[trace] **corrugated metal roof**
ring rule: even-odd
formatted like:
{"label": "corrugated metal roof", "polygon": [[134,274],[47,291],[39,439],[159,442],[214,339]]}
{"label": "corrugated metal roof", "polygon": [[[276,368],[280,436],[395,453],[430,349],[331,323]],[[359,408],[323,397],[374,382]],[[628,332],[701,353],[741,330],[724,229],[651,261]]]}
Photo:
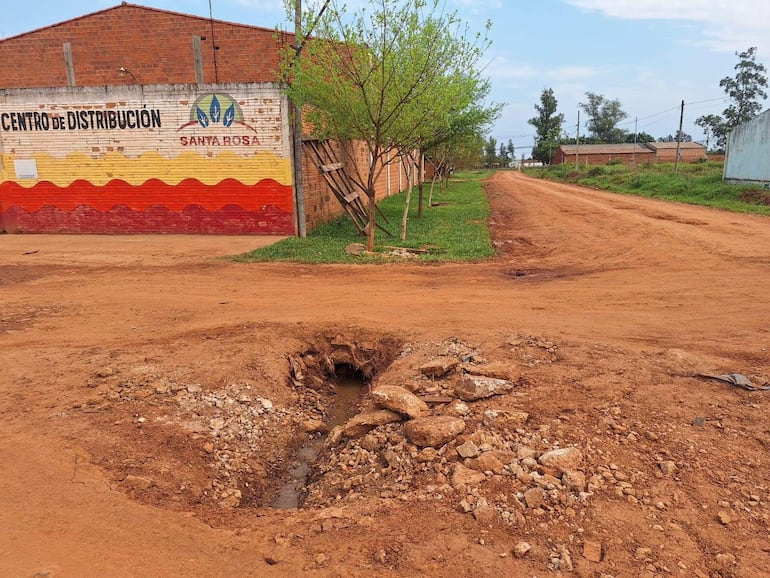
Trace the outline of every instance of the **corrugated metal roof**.
{"label": "corrugated metal roof", "polygon": [[[619,144],[581,144],[577,153],[586,155],[593,154],[653,154],[653,151],[642,144],[623,143]],[[577,145],[560,145],[560,149],[567,155],[573,155],[576,153]]]}

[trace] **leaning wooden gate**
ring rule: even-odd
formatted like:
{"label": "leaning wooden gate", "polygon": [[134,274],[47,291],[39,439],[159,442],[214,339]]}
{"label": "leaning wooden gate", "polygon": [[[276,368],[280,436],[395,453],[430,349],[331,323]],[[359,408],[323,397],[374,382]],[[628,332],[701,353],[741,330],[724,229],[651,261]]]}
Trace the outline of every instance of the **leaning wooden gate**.
{"label": "leaning wooden gate", "polygon": [[[361,234],[366,234],[368,227],[368,216],[367,209],[364,203],[365,194],[362,199],[362,190],[350,177],[345,170],[344,164],[340,162],[329,140],[322,140],[308,139],[303,141],[303,148],[308,151],[310,158],[345,211]],[[389,235],[392,234],[381,226],[375,225]],[[377,209],[380,215],[387,221],[382,213]]]}

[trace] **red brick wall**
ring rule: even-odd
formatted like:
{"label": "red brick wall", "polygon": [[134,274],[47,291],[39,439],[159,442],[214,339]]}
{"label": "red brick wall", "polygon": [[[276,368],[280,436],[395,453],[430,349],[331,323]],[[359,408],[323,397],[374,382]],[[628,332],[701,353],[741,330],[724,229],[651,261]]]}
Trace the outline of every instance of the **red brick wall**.
{"label": "red brick wall", "polygon": [[[121,84],[183,84],[196,82],[192,36],[206,37],[201,43],[204,82],[272,82],[276,80],[282,41],[292,42],[293,34],[277,39],[274,30],[217,21],[214,26],[218,80],[215,76],[211,24],[209,19],[126,4],[0,41],[0,88],[18,88],[68,86],[63,47],[64,43],[71,43],[76,87]],[[117,72],[123,66],[134,76]]]}
{"label": "red brick wall", "polygon": [[[619,154],[609,154],[605,153],[599,154],[587,154],[579,153],[579,163],[581,166],[588,165],[606,165],[611,162],[616,163],[618,162],[626,164],[630,164],[635,161],[638,164],[648,162],[656,162],[655,155],[650,153],[643,153],[637,152],[634,158],[631,153]],[[575,154],[570,154],[566,155],[559,152],[554,159],[554,164],[560,164],[565,163],[575,165]]]}
{"label": "red brick wall", "polygon": [[[293,34],[276,35],[275,30],[218,21],[214,22],[217,73],[216,78],[210,19],[129,4],[121,5],[0,41],[0,88],[64,87],[68,85],[63,45],[70,42],[76,86],[98,86],[124,84],[190,84],[196,82],[193,43],[193,36],[206,37],[201,42],[203,81],[207,83],[274,82],[277,77],[281,48],[293,41]],[[303,166],[308,230],[339,216],[343,210],[316,170],[305,160]],[[376,183],[378,199],[407,188],[408,178],[400,162],[386,168]],[[368,154],[362,144],[356,147],[356,162],[367,167]],[[109,223],[104,227],[111,230],[117,225]],[[119,73],[120,68],[126,68],[130,73]]]}
{"label": "red brick wall", "polygon": [[[682,148],[680,151],[680,162],[697,162],[704,158],[705,150],[692,149],[688,148]],[[674,163],[676,160],[676,149],[661,149],[656,152],[656,161],[664,163]]]}

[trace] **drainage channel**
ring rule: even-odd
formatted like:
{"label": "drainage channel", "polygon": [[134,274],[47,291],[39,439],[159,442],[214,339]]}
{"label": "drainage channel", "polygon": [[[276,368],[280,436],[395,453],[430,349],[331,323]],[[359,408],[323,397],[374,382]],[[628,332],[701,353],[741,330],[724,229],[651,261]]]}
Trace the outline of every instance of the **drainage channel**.
{"label": "drainage channel", "polygon": [[[325,435],[310,440],[298,450],[294,457],[292,465],[289,469],[289,479],[280,489],[270,507],[277,509],[296,509],[300,507],[304,490],[313,464],[318,460],[319,454],[325,442]],[[329,432],[338,425],[342,425],[357,413],[359,404],[365,392],[365,382],[362,374],[349,365],[342,364],[335,367],[336,378],[334,382],[335,397],[331,411],[326,421]]]}

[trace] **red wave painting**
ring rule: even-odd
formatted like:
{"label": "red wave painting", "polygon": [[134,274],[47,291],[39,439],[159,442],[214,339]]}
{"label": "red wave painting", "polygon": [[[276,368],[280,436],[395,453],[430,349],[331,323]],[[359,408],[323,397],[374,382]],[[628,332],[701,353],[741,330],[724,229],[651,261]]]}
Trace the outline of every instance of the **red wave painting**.
{"label": "red wave painting", "polygon": [[220,211],[225,205],[236,205],[246,211],[258,211],[267,206],[273,206],[287,213],[293,213],[292,186],[283,185],[272,179],[265,179],[254,185],[246,185],[234,179],[226,179],[214,185],[206,185],[195,179],[186,179],[175,185],[169,185],[158,179],[151,179],[140,185],[132,185],[122,180],[116,179],[102,186],[96,186],[84,180],[76,180],[64,188],[45,181],[27,189],[14,182],[5,182],[0,185],[0,200],[5,208],[16,207],[31,213],[39,210],[44,206],[52,206],[63,211],[71,211],[83,204],[99,211],[107,211],[117,206],[124,206],[136,211],[143,211],[154,205],[161,205],[172,211],[180,211],[190,205],[197,205],[211,212]]}
{"label": "red wave painting", "polygon": [[274,235],[294,235],[294,216],[272,206],[267,206],[258,211],[246,211],[236,205],[227,205],[215,213],[196,205],[190,205],[178,212],[159,205],[154,205],[142,211],[134,210],[122,205],[116,206],[107,211],[100,211],[82,204],[70,212],[48,205],[33,213],[17,207],[8,208],[2,216],[2,221],[8,233],[87,233],[120,234],[173,233],[243,235],[255,234]]}
{"label": "red wave painting", "polygon": [[246,185],[234,179],[227,179],[215,185],[206,185],[195,179],[186,179],[175,186],[152,178],[141,185],[132,185],[121,180],[112,180],[104,186],[96,186],[84,180],[78,180],[63,188],[48,182],[41,182],[30,188],[24,188],[14,182],[0,183],[0,229],[7,232],[134,233],[278,234],[291,236],[294,232],[292,187],[267,178],[254,185]]}

